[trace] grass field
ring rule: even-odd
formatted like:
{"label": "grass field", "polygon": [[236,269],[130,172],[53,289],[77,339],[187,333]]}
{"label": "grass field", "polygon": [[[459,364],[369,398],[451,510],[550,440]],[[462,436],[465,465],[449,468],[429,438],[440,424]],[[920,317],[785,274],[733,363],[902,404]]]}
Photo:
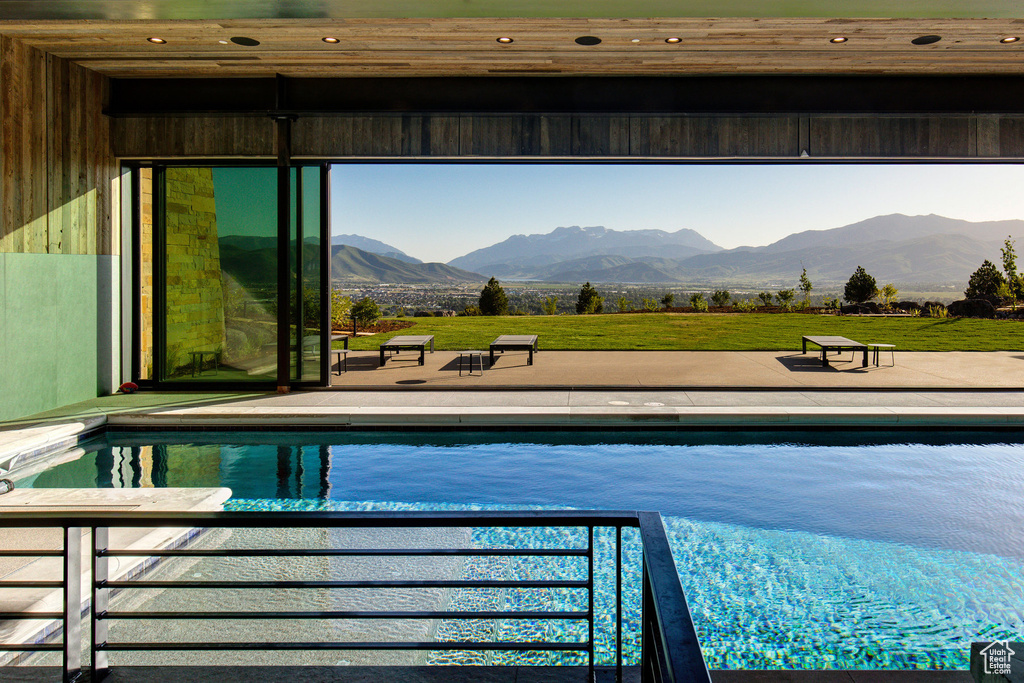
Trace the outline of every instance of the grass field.
{"label": "grass field", "polygon": [[486,349],[491,341],[500,334],[538,334],[541,350],[799,350],[802,335],[839,335],[864,343],[893,343],[901,351],[1024,351],[1024,322],[1008,320],[845,317],[802,314],[698,314],[652,313],[648,314],[426,318],[409,319],[415,326],[397,332],[354,339],[350,348],[357,350],[375,350],[382,341],[399,334],[434,335],[438,350]]}

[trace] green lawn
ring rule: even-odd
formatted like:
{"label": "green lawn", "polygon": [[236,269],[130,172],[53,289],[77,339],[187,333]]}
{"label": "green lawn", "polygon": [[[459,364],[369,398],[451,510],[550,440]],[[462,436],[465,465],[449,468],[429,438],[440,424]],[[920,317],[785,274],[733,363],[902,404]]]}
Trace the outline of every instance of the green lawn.
{"label": "green lawn", "polygon": [[438,350],[486,349],[491,341],[500,334],[538,334],[541,350],[799,350],[802,335],[839,335],[864,343],[880,342],[893,343],[902,351],[977,351],[1024,350],[1024,323],[1010,320],[843,317],[804,314],[691,314],[651,313],[578,316],[546,316],[415,318],[413,327],[397,332],[354,339],[350,348],[357,350],[375,350],[382,341],[399,334],[434,335]]}

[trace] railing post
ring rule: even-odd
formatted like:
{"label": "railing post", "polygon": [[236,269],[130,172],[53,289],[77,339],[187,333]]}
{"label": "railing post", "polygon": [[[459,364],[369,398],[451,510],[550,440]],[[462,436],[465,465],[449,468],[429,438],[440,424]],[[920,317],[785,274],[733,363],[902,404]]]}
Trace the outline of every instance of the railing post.
{"label": "railing post", "polygon": [[596,640],[594,610],[595,573],[594,550],[594,525],[589,525],[588,530],[588,552],[587,556],[588,564],[588,627],[589,631],[588,646],[588,683],[594,683],[595,645]]}
{"label": "railing post", "polygon": [[81,659],[82,637],[81,627],[82,589],[82,564],[81,560],[82,542],[82,527],[65,527],[64,528],[63,579],[64,586],[63,625],[63,679],[65,683],[76,681],[82,673]]}
{"label": "railing post", "polygon": [[622,643],[622,527],[621,524],[616,526],[616,552],[615,561],[616,583],[616,683],[622,683],[622,654],[623,650]]}
{"label": "railing post", "polygon": [[108,638],[108,623],[106,616],[109,604],[109,591],[107,587],[109,558],[105,553],[109,548],[109,527],[93,527],[92,532],[92,557],[91,634],[90,658],[92,669],[92,681],[99,681],[106,677],[109,672],[108,653],[104,650],[97,649],[99,645],[106,645]]}

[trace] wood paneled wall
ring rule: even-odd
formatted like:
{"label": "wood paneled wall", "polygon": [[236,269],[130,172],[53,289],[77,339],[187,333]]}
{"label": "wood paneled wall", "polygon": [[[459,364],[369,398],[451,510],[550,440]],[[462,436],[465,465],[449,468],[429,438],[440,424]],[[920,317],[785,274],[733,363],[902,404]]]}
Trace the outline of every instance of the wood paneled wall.
{"label": "wood paneled wall", "polygon": [[106,77],[23,44],[6,36],[0,36],[0,210],[0,253],[115,254],[115,204],[118,193],[114,182],[119,168],[111,150],[109,119],[102,114],[107,84]]}
{"label": "wood paneled wall", "polygon": [[[1005,115],[899,116],[884,115],[756,116],[618,115],[457,115],[387,115],[302,116],[293,124],[293,156],[300,158],[422,158],[495,157],[506,158],[745,159],[783,159],[799,157],[804,150],[815,159],[964,159],[989,158],[1024,159],[1024,117]],[[114,154],[127,158],[274,156],[273,125],[269,118],[237,117],[132,117],[113,120]]]}

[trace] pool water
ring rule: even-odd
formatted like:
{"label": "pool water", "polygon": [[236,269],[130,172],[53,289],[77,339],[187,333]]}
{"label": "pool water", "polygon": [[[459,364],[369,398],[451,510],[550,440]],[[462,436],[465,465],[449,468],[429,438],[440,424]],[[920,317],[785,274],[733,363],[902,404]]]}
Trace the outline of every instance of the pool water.
{"label": "pool water", "polygon": [[[518,432],[174,433],[112,433],[83,445],[84,454],[16,482],[33,487],[226,486],[234,492],[228,510],[575,508],[656,510],[662,512],[684,589],[710,668],[967,668],[970,641],[1024,638],[1024,443],[1007,433],[870,433]],[[495,543],[494,532],[475,530],[474,544]],[[635,601],[635,581],[628,581],[627,601]],[[524,547],[544,540],[526,538]]]}

